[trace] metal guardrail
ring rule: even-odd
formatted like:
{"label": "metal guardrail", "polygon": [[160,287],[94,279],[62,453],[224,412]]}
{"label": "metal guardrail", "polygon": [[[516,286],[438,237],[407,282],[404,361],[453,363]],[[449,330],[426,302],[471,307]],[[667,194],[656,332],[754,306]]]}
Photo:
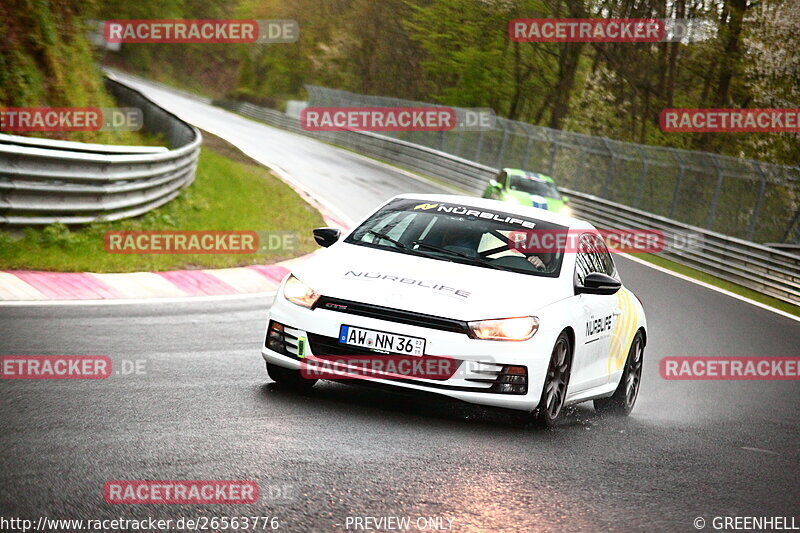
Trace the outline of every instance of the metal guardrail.
{"label": "metal guardrail", "polygon": [[592,196],[564,189],[570,195],[572,207],[577,216],[591,222],[599,228],[610,229],[614,228],[653,229],[662,231],[666,242],[685,242],[686,236],[695,236],[699,238],[681,246],[670,246],[658,255],[717,277],[794,304],[800,304],[800,256],[743,240],[698,228]]}
{"label": "metal guardrail", "polygon": [[167,152],[168,148],[160,146],[142,146],[108,145],[77,142],[39,138],[0,134],[0,145],[25,146],[31,147],[79,152],[107,154],[135,154],[158,153]]}
{"label": "metal guardrail", "polygon": [[[688,246],[669,246],[658,255],[726,280],[800,306],[800,256],[677,221],[588,194],[568,189],[562,189],[569,195],[575,216],[588,220],[601,229],[655,229],[663,232],[667,243],[679,241],[690,235],[697,237]],[[467,193],[481,194],[488,180],[497,174],[497,169],[458,157],[432,148],[368,132],[339,131],[335,132],[314,132],[303,130],[298,120],[277,111],[242,102],[214,101],[216,105],[277,127],[311,136],[440,180]]]}
{"label": "metal guardrail", "polygon": [[143,109],[144,130],[165,135],[172,150],[164,147],[103,145],[41,139],[0,134],[0,224],[15,225],[35,225],[55,223],[80,224],[103,220],[115,220],[137,216],[167,203],[193,182],[202,138],[199,131],[158,106],[139,92],[123,85],[111,78],[106,78],[107,87],[120,103]]}

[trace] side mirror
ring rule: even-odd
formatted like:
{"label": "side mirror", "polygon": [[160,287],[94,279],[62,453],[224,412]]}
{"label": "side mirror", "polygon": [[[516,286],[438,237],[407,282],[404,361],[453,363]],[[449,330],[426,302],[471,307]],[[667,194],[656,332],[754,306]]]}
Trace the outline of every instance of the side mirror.
{"label": "side mirror", "polygon": [[324,227],[322,228],[317,228],[313,230],[313,235],[316,242],[323,247],[328,247],[337,242],[341,234],[341,230],[329,227]]}
{"label": "side mirror", "polygon": [[621,282],[614,278],[605,274],[595,272],[587,275],[582,286],[577,286],[575,290],[576,294],[585,293],[583,294],[611,295],[616,293],[621,288]]}

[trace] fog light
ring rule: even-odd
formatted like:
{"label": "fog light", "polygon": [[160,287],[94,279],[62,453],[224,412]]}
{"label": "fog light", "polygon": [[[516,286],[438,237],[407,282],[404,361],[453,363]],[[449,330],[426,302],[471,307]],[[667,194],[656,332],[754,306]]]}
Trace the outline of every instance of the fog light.
{"label": "fog light", "polygon": [[503,383],[526,384],[528,379],[524,376],[501,376],[498,382]]}
{"label": "fog light", "polygon": [[284,333],[284,325],[271,320],[268,327],[268,332],[266,341],[266,345],[268,348],[280,353],[286,353],[286,349]]}
{"label": "fog light", "polygon": [[526,394],[528,382],[527,367],[514,365],[505,365],[499,373],[497,378],[491,389],[492,392],[510,394]]}

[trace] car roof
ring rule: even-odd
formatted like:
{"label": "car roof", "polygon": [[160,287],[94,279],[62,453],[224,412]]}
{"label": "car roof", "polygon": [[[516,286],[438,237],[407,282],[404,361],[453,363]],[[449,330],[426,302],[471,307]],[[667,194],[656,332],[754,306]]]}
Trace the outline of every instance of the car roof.
{"label": "car roof", "polygon": [[536,179],[556,184],[555,181],[550,177],[546,175],[539,173],[525,170],[521,169],[511,168],[504,168],[503,171],[510,175],[520,175],[532,179]]}
{"label": "car roof", "polygon": [[413,199],[428,203],[435,203],[439,202],[493,210],[540,220],[568,227],[574,229],[595,229],[593,225],[586,221],[540,208],[496,200],[462,195],[432,194],[402,194],[391,199]]}

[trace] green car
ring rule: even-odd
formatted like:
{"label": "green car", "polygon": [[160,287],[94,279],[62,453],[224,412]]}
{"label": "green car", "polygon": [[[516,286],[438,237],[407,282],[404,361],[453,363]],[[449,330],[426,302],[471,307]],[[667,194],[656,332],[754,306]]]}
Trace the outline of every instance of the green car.
{"label": "green car", "polygon": [[488,198],[517,203],[540,208],[568,215],[572,215],[568,202],[568,198],[561,195],[553,180],[549,177],[541,174],[518,169],[504,168],[499,173],[495,179],[490,180],[483,194],[483,198]]}

